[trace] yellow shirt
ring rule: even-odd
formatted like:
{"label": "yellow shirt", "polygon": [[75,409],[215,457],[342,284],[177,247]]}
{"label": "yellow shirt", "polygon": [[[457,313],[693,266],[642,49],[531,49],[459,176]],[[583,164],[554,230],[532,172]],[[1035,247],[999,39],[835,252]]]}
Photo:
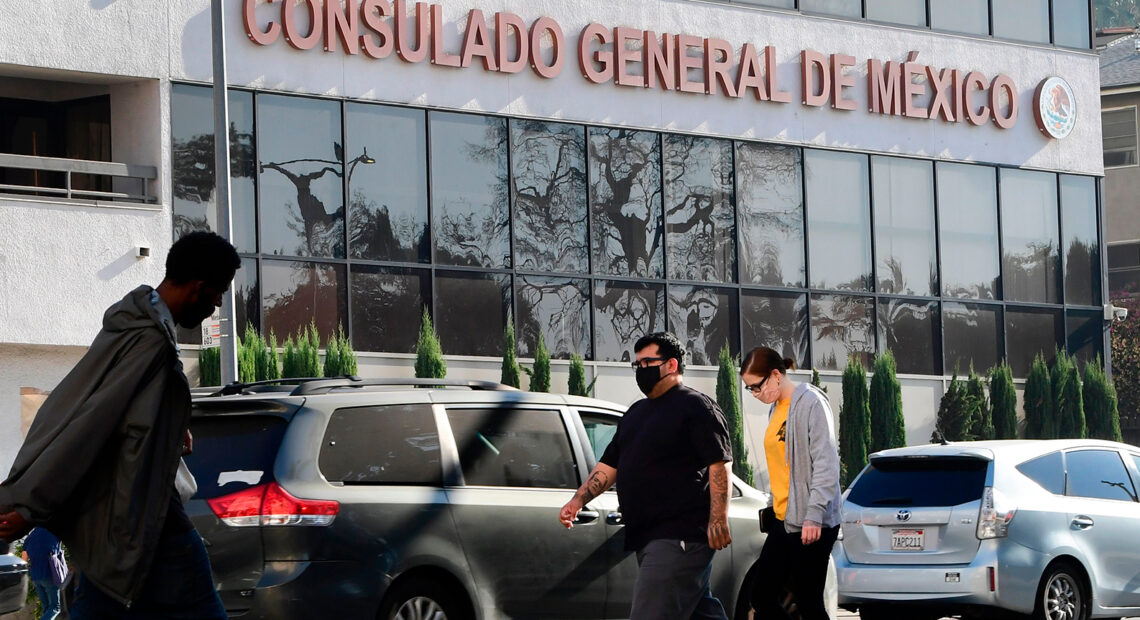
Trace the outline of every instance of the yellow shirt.
{"label": "yellow shirt", "polygon": [[775,515],[779,520],[785,520],[789,493],[789,466],[786,459],[786,424],[790,406],[790,398],[777,401],[772,412],[764,439],[764,446]]}

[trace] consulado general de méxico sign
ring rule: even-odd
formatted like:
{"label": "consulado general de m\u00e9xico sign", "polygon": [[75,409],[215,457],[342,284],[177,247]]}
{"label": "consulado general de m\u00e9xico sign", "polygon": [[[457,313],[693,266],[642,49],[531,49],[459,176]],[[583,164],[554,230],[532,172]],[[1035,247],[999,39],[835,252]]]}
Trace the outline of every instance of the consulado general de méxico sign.
{"label": "consulado general de m\u00e9xico sign", "polygon": [[[249,39],[257,45],[268,46],[281,42],[301,51],[322,47],[325,52],[360,55],[380,61],[394,55],[408,64],[428,61],[436,66],[466,68],[478,63],[487,72],[519,73],[529,69],[541,78],[552,79],[561,75],[568,55],[575,52],[582,77],[593,83],[613,82],[616,86],[668,90],[786,104],[792,102],[792,91],[778,81],[775,47],[745,43],[738,48],[722,39],[591,23],[583,28],[572,51],[560,23],[545,15],[529,22],[514,13],[496,12],[489,20],[480,9],[470,9],[459,50],[445,49],[442,5],[398,0],[243,0],[243,23]],[[977,71],[937,67],[918,62],[918,52],[911,51],[904,61],[867,59],[866,87],[870,113],[982,126],[990,122],[1002,129],[1014,128],[1019,116],[1018,88],[1009,76],[1002,74],[991,77]],[[799,98],[802,105],[852,111],[858,107],[852,91],[857,87],[856,58],[843,53],[824,54],[807,48],[800,52]],[[1055,138],[1063,137],[1047,130],[1042,121],[1042,88],[1038,88],[1035,113],[1040,130]],[[1065,84],[1069,100],[1055,106],[1058,114],[1075,117],[1070,88]],[[274,5],[268,20],[258,19],[258,2]]]}

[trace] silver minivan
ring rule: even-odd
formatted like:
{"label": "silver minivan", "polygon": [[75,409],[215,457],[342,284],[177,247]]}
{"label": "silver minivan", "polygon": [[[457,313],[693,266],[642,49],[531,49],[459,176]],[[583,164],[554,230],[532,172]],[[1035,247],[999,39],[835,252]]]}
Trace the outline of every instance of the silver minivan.
{"label": "silver minivan", "polygon": [[945,615],[988,616],[1011,611],[1043,620],[1079,620],[1140,615],[1140,447],[1097,440],[1011,440],[917,446],[877,452],[844,494],[842,538],[834,551],[841,607],[860,610],[862,620],[885,618],[938,618]]}

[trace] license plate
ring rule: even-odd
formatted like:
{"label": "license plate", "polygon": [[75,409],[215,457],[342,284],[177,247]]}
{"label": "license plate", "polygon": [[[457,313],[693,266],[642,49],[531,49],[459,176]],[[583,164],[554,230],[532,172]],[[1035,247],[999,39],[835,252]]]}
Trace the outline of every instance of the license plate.
{"label": "license plate", "polygon": [[893,529],[891,535],[891,551],[920,551],[924,550],[925,543],[924,530],[920,529]]}

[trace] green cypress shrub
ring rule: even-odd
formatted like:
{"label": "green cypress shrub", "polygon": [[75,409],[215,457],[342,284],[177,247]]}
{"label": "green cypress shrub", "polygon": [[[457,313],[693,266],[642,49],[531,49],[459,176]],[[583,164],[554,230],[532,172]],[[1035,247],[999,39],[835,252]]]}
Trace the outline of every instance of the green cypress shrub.
{"label": "green cypress shrub", "polygon": [[199,370],[199,386],[203,387],[208,386],[219,386],[221,382],[220,353],[220,347],[200,348],[198,352]]}
{"label": "green cypress shrub", "polygon": [[336,334],[333,334],[329,339],[325,348],[325,356],[323,368],[323,373],[325,377],[338,377],[343,375],[342,368],[341,354],[339,346],[340,342]]}
{"label": "green cypress shrub", "polygon": [[1079,373],[1075,360],[1064,351],[1058,349],[1051,378],[1057,433],[1057,438],[1084,438],[1087,433]]}
{"label": "green cypress shrub", "polygon": [[976,373],[971,363],[970,371],[966,385],[967,396],[973,400],[972,409],[973,409],[972,422],[969,434],[973,440],[991,440],[995,438],[995,430],[993,422],[991,405],[987,398],[984,382]]}
{"label": "green cypress shrub", "polygon": [[1042,355],[1038,354],[1027,377],[1024,398],[1024,408],[1026,423],[1026,439],[1052,439],[1057,437],[1057,427],[1054,414],[1052,388],[1049,369]]}
{"label": "green cypress shrub", "polygon": [[319,377],[323,376],[319,350],[320,348],[320,341],[319,334],[314,322],[311,322],[307,330],[302,334],[300,338],[306,341],[302,359],[304,366],[305,377]]}
{"label": "green cypress shrub", "polygon": [[941,399],[931,440],[932,443],[939,443],[943,440],[948,441],[968,441],[973,438],[970,433],[977,413],[978,403],[969,395],[966,385],[959,381],[956,371],[946,392]]}
{"label": "green cypress shrub", "polygon": [[1120,427],[1117,392],[1114,385],[1108,380],[1099,356],[1095,363],[1086,364],[1084,370],[1083,393],[1083,402],[1087,425],[1087,434],[1089,438],[1103,439],[1120,442],[1122,438]]}
{"label": "green cypress shrub", "polygon": [[282,362],[281,378],[293,378],[298,377],[297,372],[296,351],[294,341],[292,335],[288,335],[283,345]]}
{"label": "green cypress shrub", "polygon": [[259,338],[252,325],[247,324],[243,336],[238,342],[237,358],[238,368],[238,381],[244,383],[258,381],[258,362],[260,357],[257,348]]}
{"label": "green cypress shrub", "polygon": [[279,365],[278,350],[276,336],[271,329],[266,356],[266,379],[277,379],[281,378],[281,369]]}
{"label": "green cypress shrub", "polygon": [[575,353],[570,356],[569,376],[568,383],[568,395],[588,396],[585,383],[585,369],[582,357]]}
{"label": "green cypress shrub", "polygon": [[358,373],[358,357],[352,346],[349,338],[344,332],[342,328],[338,327],[338,335],[337,335],[341,366],[341,375],[347,375],[356,376]]}
{"label": "green cypress shrub", "polygon": [[1016,395],[1011,368],[1004,361],[990,371],[990,399],[995,439],[1018,439],[1018,428]]}
{"label": "green cypress shrub", "polygon": [[426,306],[422,312],[420,329],[416,349],[415,376],[419,378],[444,378],[446,374],[446,365],[438,338]]}
{"label": "green cypress shrub", "polygon": [[517,388],[521,387],[520,372],[516,355],[516,340],[512,316],[508,313],[507,322],[504,330],[503,339],[503,344],[504,354],[502,360],[500,384],[506,385]]}
{"label": "green cypress shrub", "polygon": [[887,351],[875,359],[869,393],[871,441],[868,453],[891,448],[904,447],[906,443],[905,424],[902,401],[901,386],[897,378],[897,368],[895,358],[891,352]]}
{"label": "green cypress shrub", "polygon": [[550,356],[545,344],[543,335],[540,333],[536,348],[533,372],[531,372],[529,390],[533,392],[549,392],[551,380],[551,365]]}
{"label": "green cypress shrub", "polygon": [[827,387],[821,384],[820,376],[817,369],[813,369],[812,374],[811,384],[818,388],[825,393],[827,393]]}
{"label": "green cypress shrub", "polygon": [[858,475],[867,463],[868,449],[871,443],[870,418],[866,372],[860,360],[853,356],[848,359],[848,364],[843,374],[842,387],[843,402],[840,411],[839,445],[843,478],[842,485],[846,486],[851,479]]}
{"label": "green cypress shrub", "polygon": [[716,400],[725,417],[732,445],[733,458],[732,471],[750,486],[754,485],[754,469],[749,461],[749,452],[744,439],[743,415],[739,395],[738,385],[740,381],[737,372],[738,365],[734,359],[726,342],[719,353],[716,389]]}

